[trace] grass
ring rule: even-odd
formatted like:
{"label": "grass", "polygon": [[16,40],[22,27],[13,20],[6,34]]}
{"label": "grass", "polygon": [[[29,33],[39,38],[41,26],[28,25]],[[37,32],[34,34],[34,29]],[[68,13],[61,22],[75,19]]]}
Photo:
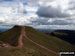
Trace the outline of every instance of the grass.
{"label": "grass", "polygon": [[35,30],[36,29],[34,29],[30,27],[26,27],[26,34],[29,38],[38,43],[56,52],[63,51],[74,51],[73,47],[74,48],[71,44],[70,44],[67,42],[55,37],[46,35],[46,34],[40,32]]}
{"label": "grass", "polygon": [[68,35],[66,33],[56,32],[52,32],[53,34],[58,35]]}
{"label": "grass", "polygon": [[13,46],[17,46],[18,44],[18,39],[20,35],[21,28],[19,27],[15,27],[7,31],[0,34],[0,40],[4,42],[4,43],[8,43]]}
{"label": "grass", "polygon": [[[0,47],[0,55],[3,56],[58,56],[56,55],[55,55],[49,52],[48,51],[41,48],[33,43],[32,43],[23,37],[23,44],[24,44],[23,48],[19,48],[15,47],[18,45],[18,39],[20,35],[21,29],[20,27],[15,27],[5,32],[0,35],[0,43],[8,43],[14,47]],[[44,46],[49,49],[54,51],[58,53],[61,51],[75,51],[73,46],[67,42],[64,41],[55,37],[51,36],[49,36],[36,30],[31,27],[25,26],[25,30],[27,37],[28,37],[35,42]]]}

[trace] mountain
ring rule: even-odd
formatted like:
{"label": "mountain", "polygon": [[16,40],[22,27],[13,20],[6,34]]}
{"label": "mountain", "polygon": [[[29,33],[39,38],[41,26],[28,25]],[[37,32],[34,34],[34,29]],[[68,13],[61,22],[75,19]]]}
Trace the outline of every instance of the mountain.
{"label": "mountain", "polygon": [[52,32],[46,32],[47,35],[48,33],[48,35],[56,37],[66,41],[74,45],[75,45],[75,31],[73,30],[56,30]]}
{"label": "mountain", "polygon": [[51,32],[55,30],[56,29],[35,29],[41,32]]}
{"label": "mountain", "polygon": [[75,50],[74,46],[67,42],[58,38],[51,36],[49,36],[34,29],[34,28],[27,26],[14,26],[13,28],[7,31],[0,34],[0,55],[3,56],[59,56],[59,52],[62,51],[75,51]]}
{"label": "mountain", "polygon": [[8,30],[9,29],[0,29],[0,33]]}

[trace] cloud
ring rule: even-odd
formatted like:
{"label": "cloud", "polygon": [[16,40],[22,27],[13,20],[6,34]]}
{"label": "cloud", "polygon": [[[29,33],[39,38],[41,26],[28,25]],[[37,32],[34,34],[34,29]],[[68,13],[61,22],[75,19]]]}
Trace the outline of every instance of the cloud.
{"label": "cloud", "polygon": [[18,12],[21,13],[26,14],[27,13],[22,2],[19,1],[19,5]]}
{"label": "cloud", "polygon": [[39,5],[39,6],[47,2],[52,2],[54,0],[25,0],[28,4],[33,5]]}
{"label": "cloud", "polygon": [[[73,10],[69,9],[73,7],[74,8],[74,5],[71,5],[75,3],[71,1],[73,0],[63,0],[65,1],[61,0],[0,0],[0,28],[3,27],[3,28],[8,27],[8,28],[13,26],[14,25],[25,25],[32,26],[36,28],[43,28],[47,29],[51,28],[54,29],[52,28],[60,29],[64,28],[62,29],[71,29],[75,28],[74,25],[75,27],[75,17],[71,16],[74,15],[74,9]],[[71,4],[68,3],[71,2]],[[71,14],[73,15],[70,15]]]}
{"label": "cloud", "polygon": [[75,26],[73,25],[37,25],[32,27],[35,27],[33,28],[42,29],[66,29],[71,30],[75,30]]}
{"label": "cloud", "polygon": [[8,11],[7,9],[12,8],[10,9],[15,10],[19,13],[26,14],[25,5],[27,4],[23,4],[23,2],[19,0],[14,1],[16,0],[11,0],[5,1],[5,0],[2,2],[0,2],[0,9],[1,7],[6,8],[5,10],[3,9],[4,12],[6,12],[6,9],[8,13],[9,9]]}
{"label": "cloud", "polygon": [[64,20],[56,20],[48,24],[53,25],[72,25],[72,23],[70,22],[68,22]]}
{"label": "cloud", "polygon": [[2,7],[1,5],[0,10],[0,14],[9,14],[14,12],[12,11],[14,11],[12,7]]}
{"label": "cloud", "polygon": [[[36,10],[35,9],[36,9],[35,7],[31,7],[29,5],[23,5],[23,3],[18,1],[18,3],[14,1],[11,2],[2,2],[2,3],[0,2],[1,5],[0,5],[0,27],[3,27],[3,26],[5,27],[5,26],[8,26],[8,25],[29,25],[33,23],[31,21],[36,19],[35,17],[37,17],[37,15],[35,13]],[[34,12],[34,13],[31,13],[31,12]],[[19,4],[18,4],[19,3]],[[26,7],[25,6],[26,6]],[[26,9],[25,9],[26,8]],[[30,10],[31,9],[31,10]],[[34,10],[35,10],[35,11]],[[27,12],[27,13],[26,12]],[[32,19],[31,19],[32,18]]]}
{"label": "cloud", "polygon": [[0,22],[1,22],[11,25],[9,24],[20,25],[28,25],[33,23],[31,21],[36,19],[37,17],[37,15],[33,14],[34,15],[30,14],[21,14],[15,13],[17,14],[12,13],[8,14],[4,13],[5,14],[1,14],[0,17]]}
{"label": "cloud", "polygon": [[0,0],[0,2],[4,2],[11,1],[9,2],[14,1],[16,0]]}
{"label": "cloud", "polygon": [[[2,28],[7,27],[9,28],[11,24],[11,28],[13,25],[27,25],[31,26],[35,28],[39,28],[44,29],[42,28],[47,29],[51,29],[49,28],[56,29],[73,29],[75,24],[74,19],[68,18],[60,18],[62,19],[58,18],[54,19],[52,18],[38,17],[36,16],[38,15],[30,15],[26,16],[22,15],[18,16],[20,15],[14,16],[16,15],[10,16],[11,15],[3,17],[0,19],[1,24],[0,27],[4,27]],[[29,16],[30,16],[30,17],[29,18]],[[72,21],[73,21],[73,22],[72,23]],[[70,28],[70,26],[71,26],[71,27]]]}
{"label": "cloud", "polygon": [[70,0],[69,5],[70,6],[69,9],[71,10],[75,10],[75,0]]}
{"label": "cloud", "polygon": [[57,17],[60,18],[69,17],[70,15],[64,12],[62,12],[60,8],[55,8],[51,6],[47,6],[49,7],[40,7],[37,12],[37,13],[39,16],[44,17],[57,18]]}
{"label": "cloud", "polygon": [[72,19],[64,18],[59,19],[61,18],[52,19],[54,18],[48,18],[42,17],[38,17],[37,20],[33,21],[32,20],[33,25],[70,25],[75,24],[74,22],[70,22],[73,20],[75,19],[70,20]]}

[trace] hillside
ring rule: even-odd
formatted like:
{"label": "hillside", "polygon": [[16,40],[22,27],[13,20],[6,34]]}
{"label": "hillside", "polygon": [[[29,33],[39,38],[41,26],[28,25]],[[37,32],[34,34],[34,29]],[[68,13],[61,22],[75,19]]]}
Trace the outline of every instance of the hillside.
{"label": "hillside", "polygon": [[56,30],[52,32],[46,32],[47,35],[48,33],[48,35],[56,37],[66,41],[72,44],[73,45],[75,45],[75,31],[73,30]]}
{"label": "hillside", "polygon": [[7,44],[5,46],[1,47],[0,48],[0,55],[3,56],[59,56],[58,52],[59,53],[61,51],[75,51],[74,49],[75,49],[72,45],[67,42],[64,41],[58,38],[51,36],[49,36],[34,29],[34,28],[27,26],[14,26],[13,28],[7,31],[0,34],[0,44]]}

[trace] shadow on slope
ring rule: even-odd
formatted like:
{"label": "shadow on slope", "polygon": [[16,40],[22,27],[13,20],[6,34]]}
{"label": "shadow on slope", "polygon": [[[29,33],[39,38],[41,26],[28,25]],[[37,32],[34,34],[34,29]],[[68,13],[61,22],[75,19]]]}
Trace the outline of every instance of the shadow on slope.
{"label": "shadow on slope", "polygon": [[66,41],[74,45],[75,45],[75,31],[71,30],[58,30],[54,31],[49,33],[50,32],[46,32],[47,35],[48,33],[48,35],[56,37]]}

